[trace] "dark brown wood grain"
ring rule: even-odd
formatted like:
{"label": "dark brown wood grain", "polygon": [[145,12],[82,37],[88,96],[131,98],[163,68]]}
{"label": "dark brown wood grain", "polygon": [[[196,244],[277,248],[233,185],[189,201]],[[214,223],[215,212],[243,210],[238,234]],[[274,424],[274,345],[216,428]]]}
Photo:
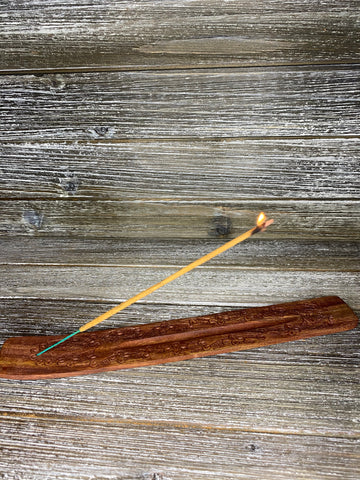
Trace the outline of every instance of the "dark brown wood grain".
{"label": "dark brown wood grain", "polygon": [[358,320],[353,311],[338,297],[332,296],[255,308],[226,312],[215,314],[121,328],[82,333],[38,357],[37,353],[63,338],[58,336],[13,337],[5,342],[0,353],[0,377],[12,379],[30,379],[53,378],[71,376],[158,364],[242,350],[348,330],[356,327]]}

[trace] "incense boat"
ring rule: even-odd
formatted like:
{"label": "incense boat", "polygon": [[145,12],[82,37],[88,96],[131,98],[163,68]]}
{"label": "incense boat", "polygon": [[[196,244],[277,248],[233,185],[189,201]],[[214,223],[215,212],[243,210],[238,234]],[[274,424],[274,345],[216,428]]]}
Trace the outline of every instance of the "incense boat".
{"label": "incense boat", "polygon": [[60,340],[63,336],[33,336],[13,337],[6,340],[0,352],[0,378],[24,380],[32,380],[73,376],[172,362],[254,348],[349,330],[356,327],[358,319],[349,306],[337,296],[323,297],[268,306],[229,311],[215,314],[158,322],[135,326],[116,328],[80,333],[66,342],[40,356],[36,355],[55,342]]}

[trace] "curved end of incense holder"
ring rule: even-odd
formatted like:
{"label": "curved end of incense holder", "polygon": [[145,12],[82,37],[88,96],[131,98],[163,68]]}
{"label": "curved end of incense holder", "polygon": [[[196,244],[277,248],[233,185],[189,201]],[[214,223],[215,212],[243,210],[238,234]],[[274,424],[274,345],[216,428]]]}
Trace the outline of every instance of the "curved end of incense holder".
{"label": "curved end of incense holder", "polygon": [[338,297],[332,296],[281,304],[231,311],[215,314],[127,327],[80,333],[64,343],[40,356],[35,355],[62,338],[62,336],[31,336],[10,338],[4,344],[0,352],[0,378],[30,380],[80,375],[171,362],[253,348],[348,330],[356,327],[358,319],[348,305]]}

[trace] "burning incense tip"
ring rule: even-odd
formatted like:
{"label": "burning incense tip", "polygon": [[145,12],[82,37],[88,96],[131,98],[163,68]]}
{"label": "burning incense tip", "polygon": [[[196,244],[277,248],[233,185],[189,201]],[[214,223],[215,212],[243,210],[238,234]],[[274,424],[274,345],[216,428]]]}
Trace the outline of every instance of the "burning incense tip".
{"label": "burning incense tip", "polygon": [[261,212],[257,217],[256,226],[252,231],[252,235],[257,234],[255,233],[263,232],[267,227],[271,225],[274,221],[273,219],[267,219],[266,214],[265,216],[264,212]]}
{"label": "burning incense tip", "polygon": [[125,301],[82,326],[77,331],[45,349],[37,354],[37,356],[41,355],[51,349],[78,333],[83,332],[107,319],[153,292],[184,274],[201,265],[252,236],[257,233],[262,232],[270,225],[274,222],[272,219],[267,220],[266,216],[262,211],[257,218],[256,226],[246,232],[231,240],[209,253],[187,265],[163,280],[141,292],[126,301]]}
{"label": "burning incense tip", "polygon": [[266,216],[265,216],[264,212],[261,212],[258,216],[256,222],[257,226],[262,226],[262,225],[265,221],[266,220]]}
{"label": "burning incense tip", "polygon": [[257,227],[261,229],[260,231],[263,231],[275,221],[272,219],[267,219],[266,215],[263,213],[265,212],[261,212],[258,217],[256,222],[257,226]]}

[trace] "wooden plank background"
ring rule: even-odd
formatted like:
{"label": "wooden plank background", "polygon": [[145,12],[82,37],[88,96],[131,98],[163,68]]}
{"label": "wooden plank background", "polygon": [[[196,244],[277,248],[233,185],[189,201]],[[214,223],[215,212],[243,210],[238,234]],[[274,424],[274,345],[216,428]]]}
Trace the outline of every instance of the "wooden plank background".
{"label": "wooden plank background", "polygon": [[108,2],[104,3],[93,0],[58,0],[42,2],[15,0],[5,4],[1,12],[3,28],[0,36],[3,47],[2,70],[16,72],[54,70],[64,71],[105,69],[184,68],[202,67],[306,64],[351,63],[358,61],[359,44],[358,2],[354,0],[326,0],[321,3],[301,0],[261,0],[257,1],[181,0],[171,1],[143,0]]}
{"label": "wooden plank background", "polygon": [[[169,1],[17,0],[0,4],[0,153],[0,342],[13,335],[66,334],[99,314],[251,227],[260,209],[276,220],[268,231],[234,249],[108,320],[103,327],[130,325],[331,294],[339,295],[360,314],[359,277],[359,122],[360,78],[359,5],[357,1],[263,1],[181,0]],[[184,480],[265,479],[357,480],[360,467],[359,430],[359,327],[351,332],[201,359],[90,376],[34,382],[0,380],[0,480]]]}

